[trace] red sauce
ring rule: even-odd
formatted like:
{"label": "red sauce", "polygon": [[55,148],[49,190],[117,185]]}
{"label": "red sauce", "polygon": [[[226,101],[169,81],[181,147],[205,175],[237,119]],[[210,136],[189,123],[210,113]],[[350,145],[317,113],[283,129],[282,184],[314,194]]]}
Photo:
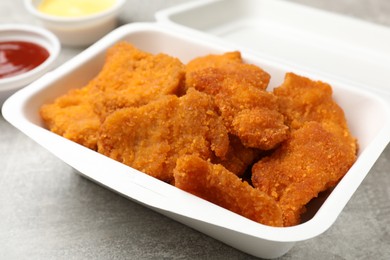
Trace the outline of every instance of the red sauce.
{"label": "red sauce", "polygon": [[5,42],[0,42],[0,79],[14,76],[20,74],[24,73],[33,69],[41,64],[49,57],[49,53],[46,49],[39,45],[34,43],[22,41],[9,41]]}

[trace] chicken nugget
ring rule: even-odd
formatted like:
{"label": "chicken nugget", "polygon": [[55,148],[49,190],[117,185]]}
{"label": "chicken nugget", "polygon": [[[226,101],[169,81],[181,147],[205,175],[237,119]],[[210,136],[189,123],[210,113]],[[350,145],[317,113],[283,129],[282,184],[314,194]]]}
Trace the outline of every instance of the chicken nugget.
{"label": "chicken nugget", "polygon": [[278,202],[282,209],[284,217],[284,225],[289,226],[299,224],[300,216],[305,210],[305,206],[312,198],[317,197],[319,193],[336,185],[356,160],[357,146],[356,140],[349,131],[344,113],[340,106],[333,99],[331,85],[287,72],[284,83],[279,87],[274,89],[273,93],[278,97],[279,109],[286,119],[286,124],[290,127],[291,135],[271,156],[263,158],[252,167],[252,182],[254,186],[274,197]]}
{"label": "chicken nugget", "polygon": [[40,115],[49,130],[68,139],[78,143],[91,149],[96,150],[97,146],[98,131],[101,124],[99,117],[94,111],[93,107],[89,101],[90,99],[87,88],[79,89],[72,90],[64,96],[60,97],[53,103],[43,105],[40,110]]}
{"label": "chicken nugget", "polygon": [[255,187],[271,196],[277,201],[283,212],[284,226],[292,226],[300,223],[300,216],[305,210],[305,205],[312,199],[318,196],[319,193],[331,187],[335,186],[340,179],[345,175],[356,159],[355,151],[338,136],[326,129],[320,123],[313,121],[304,123],[299,129],[292,132],[290,138],[286,141],[271,155],[262,159],[253,166],[252,171],[252,182]]}
{"label": "chicken nugget", "polygon": [[119,42],[109,49],[104,66],[95,79],[89,83],[91,89],[91,93],[94,97],[94,104],[95,111],[103,122],[107,115],[120,108],[143,105],[163,95],[180,93],[184,83],[184,66],[178,59],[162,53],[156,55],[141,51],[129,43],[125,42]]}
{"label": "chicken nugget", "polygon": [[[253,87],[265,90],[269,83],[270,79],[270,75],[266,72],[260,68],[254,65],[244,63],[241,56],[241,53],[237,51],[233,52],[227,52],[219,55],[215,54],[212,54],[196,58],[190,61],[186,66],[186,86],[190,87],[197,83],[193,81],[193,73],[204,69],[211,68],[223,68],[229,72],[229,76],[240,82],[244,84],[253,86]],[[216,88],[215,91],[219,91]],[[239,70],[236,69],[239,67]],[[211,89],[207,90],[210,91]]]}
{"label": "chicken nugget", "polygon": [[337,104],[333,98],[333,93],[332,88],[329,84],[319,81],[314,81],[308,78],[291,73],[287,73],[283,84],[279,87],[274,89],[274,94],[278,97],[279,109],[286,119],[286,123],[292,131],[301,127],[304,123],[312,121],[318,122],[328,131],[338,136],[340,141],[349,147],[350,156],[352,157],[357,153],[358,145],[356,138],[350,132],[343,109]]}
{"label": "chicken nugget", "polygon": [[186,154],[195,154],[206,160],[215,156],[223,158],[227,153],[229,146],[228,133],[217,113],[215,105],[210,97],[193,89],[180,98],[173,95],[164,96],[143,106],[126,108],[115,111],[107,117],[101,128],[98,144],[98,151],[114,159],[166,182],[173,182],[173,170],[176,164],[176,158]]}
{"label": "chicken nugget", "polygon": [[126,42],[119,42],[113,46],[107,51],[106,60],[102,69],[97,76],[90,81],[87,85],[80,89],[72,90],[65,95],[56,99],[53,103],[42,106],[40,111],[42,119],[49,129],[54,132],[87,147],[96,150],[98,133],[101,124],[109,114],[118,109],[131,106],[139,106],[165,95],[178,93],[183,86],[184,74],[184,65],[177,59],[164,54],[153,55],[139,50],[132,45]]}
{"label": "chicken nugget", "polygon": [[174,170],[175,186],[179,188],[202,198],[234,212],[252,220],[266,225],[275,226],[283,226],[281,210],[273,198],[261,191],[250,186],[247,182],[243,182],[239,177],[225,169],[222,165],[213,164],[195,155],[189,155],[180,157]]}
{"label": "chicken nugget", "polygon": [[347,121],[342,109],[333,99],[333,93],[332,88],[329,84],[319,81],[314,81],[308,78],[291,73],[287,73],[283,84],[279,87],[274,89],[273,93],[278,96],[279,108],[286,118],[286,124],[292,129],[299,129],[305,122],[312,121],[320,122],[326,129],[346,139],[356,151],[356,140],[352,136],[348,128]]}
{"label": "chicken nugget", "polygon": [[287,138],[288,128],[284,123],[284,116],[278,110],[277,97],[271,93],[252,85],[250,81],[245,81],[246,64],[235,63],[234,66],[214,68],[207,68],[202,70],[194,71],[191,77],[191,87],[213,96],[214,100],[220,111],[226,127],[230,133],[237,136],[246,147],[257,148],[263,150],[269,150],[274,148],[281,142]]}
{"label": "chicken nugget", "polygon": [[229,63],[243,63],[241,55],[242,54],[238,51],[231,51],[233,52],[228,52],[221,54],[211,54],[195,58],[189,62],[186,66],[186,71],[190,73],[199,70],[210,67],[217,67],[224,66]]}

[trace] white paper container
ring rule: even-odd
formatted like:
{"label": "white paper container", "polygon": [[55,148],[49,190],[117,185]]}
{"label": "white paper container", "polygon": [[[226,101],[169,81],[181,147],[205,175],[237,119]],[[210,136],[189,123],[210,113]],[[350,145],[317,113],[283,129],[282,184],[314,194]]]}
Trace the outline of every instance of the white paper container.
{"label": "white paper container", "polygon": [[157,12],[156,17],[157,21],[177,30],[196,31],[231,43],[239,47],[254,51],[259,55],[268,56],[278,60],[283,63],[298,64],[308,70],[315,71],[325,76],[345,82],[352,82],[359,87],[377,91],[390,97],[390,83],[388,76],[390,69],[390,28],[336,14],[281,0],[201,0],[176,6]]}
{"label": "white paper container", "polygon": [[179,58],[185,63],[197,56],[236,50],[229,45],[211,43],[206,40],[178,32],[158,24],[146,24],[138,23],[120,27],[86,50],[60,67],[15,94],[5,102],[2,112],[6,120],[88,178],[126,197],[144,205],[245,252],[263,258],[275,258],[284,254],[298,241],[306,240],[319,235],[330,227],[369,171],[372,166],[390,140],[390,109],[387,103],[369,92],[350,85],[327,79],[292,66],[287,66],[241,51],[246,62],[259,65],[272,75],[271,88],[277,86],[282,82],[286,71],[293,71],[299,74],[328,82],[333,85],[335,98],[345,111],[352,133],[359,139],[360,149],[357,161],[310,220],[300,225],[284,228],[269,227],[252,221],[178,189],[57,135],[45,129],[38,113],[40,106],[67,92],[71,88],[83,87],[101,69],[104,59],[105,51],[117,41],[126,40],[143,50],[154,53],[163,52]]}

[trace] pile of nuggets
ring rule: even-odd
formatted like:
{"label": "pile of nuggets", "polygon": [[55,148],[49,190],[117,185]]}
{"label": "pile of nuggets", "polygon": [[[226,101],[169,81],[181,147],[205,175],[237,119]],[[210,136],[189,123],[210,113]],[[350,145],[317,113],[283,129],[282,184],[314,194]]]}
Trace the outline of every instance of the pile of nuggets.
{"label": "pile of nuggets", "polygon": [[350,132],[343,111],[332,98],[332,89],[330,85],[287,72],[283,84],[271,91],[266,90],[271,76],[258,66],[245,63],[238,51],[198,57],[185,64],[176,58],[165,54],[154,54],[143,52],[127,42],[120,42],[108,49],[103,69],[83,88],[72,90],[52,103],[43,105],[40,111],[41,117],[50,130],[62,136],[179,188],[257,222],[272,226],[292,226],[300,223],[307,204],[320,193],[335,186],[356,160],[357,142]]}

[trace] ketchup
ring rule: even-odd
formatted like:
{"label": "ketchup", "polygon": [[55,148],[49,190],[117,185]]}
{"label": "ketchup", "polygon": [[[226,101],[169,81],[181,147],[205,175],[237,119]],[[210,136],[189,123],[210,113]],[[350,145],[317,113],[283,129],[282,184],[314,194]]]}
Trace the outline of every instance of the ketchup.
{"label": "ketchup", "polygon": [[43,63],[49,56],[49,52],[43,47],[37,44],[31,42],[21,41],[7,41],[5,42],[0,42],[0,78],[6,78],[21,74],[31,70]]}

